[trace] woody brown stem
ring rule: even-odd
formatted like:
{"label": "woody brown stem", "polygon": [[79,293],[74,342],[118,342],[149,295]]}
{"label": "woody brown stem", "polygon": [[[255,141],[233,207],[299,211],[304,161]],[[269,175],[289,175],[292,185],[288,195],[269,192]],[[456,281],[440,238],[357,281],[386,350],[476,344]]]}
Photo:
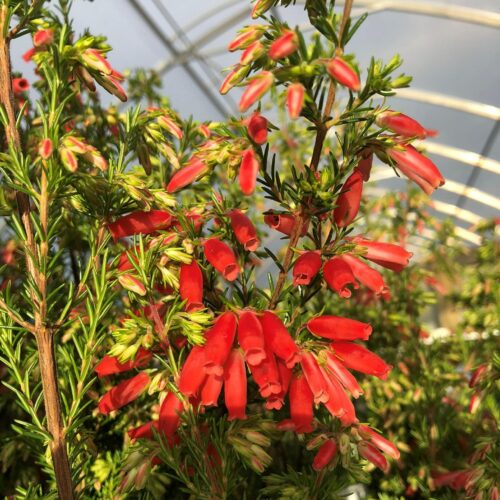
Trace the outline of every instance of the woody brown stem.
{"label": "woody brown stem", "polygon": [[[36,245],[31,217],[31,206],[29,196],[21,192],[15,192],[19,215],[25,232],[24,244],[26,267],[38,289],[39,297],[32,290],[31,297],[34,308],[34,325],[28,330],[33,332],[36,340],[39,359],[40,376],[41,376],[48,430],[52,437],[50,445],[59,497],[64,500],[73,500],[73,490],[62,420],[54,345],[54,332],[46,325],[46,275],[38,270],[46,268],[36,264],[45,264],[48,251],[47,235],[49,197],[45,167],[43,166],[41,176],[40,213],[40,221],[43,233],[40,245]],[[4,107],[8,122],[5,128],[7,142],[17,150],[21,148],[20,138],[16,125],[13,90],[12,92],[9,39],[4,36],[7,31],[5,24],[8,19],[8,6],[4,4],[0,8],[0,105]]]}
{"label": "woody brown stem", "polygon": [[[304,212],[304,208],[308,205],[307,200],[304,200],[302,211],[296,216],[293,230],[290,236],[290,240],[288,244],[282,266],[283,268],[280,272],[271,298],[269,304],[269,309],[275,309],[283,289],[293,258],[293,252],[299,241],[303,226],[309,216]],[[317,125],[317,129],[313,151],[309,167],[314,173],[317,169],[320,161],[324,143],[329,128],[325,123],[332,111],[335,100],[335,82],[332,80],[329,85],[327,97],[323,111],[321,120]],[[353,0],[346,0],[339,30],[339,41],[341,40],[352,9]],[[336,51],[342,53],[343,48],[339,46]]]}

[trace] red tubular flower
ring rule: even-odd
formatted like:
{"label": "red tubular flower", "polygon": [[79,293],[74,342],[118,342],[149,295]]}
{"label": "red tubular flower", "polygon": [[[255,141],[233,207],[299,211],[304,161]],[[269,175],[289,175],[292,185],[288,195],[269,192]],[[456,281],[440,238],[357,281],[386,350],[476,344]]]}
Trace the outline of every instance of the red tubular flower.
{"label": "red tubular flower", "polygon": [[167,228],[171,225],[172,219],[171,215],[167,212],[162,210],[152,210],[150,211],[138,211],[119,218],[108,226],[114,240],[115,240],[137,234],[150,234]]}
{"label": "red tubular flower", "polygon": [[153,439],[153,433],[152,428],[158,430],[158,422],[152,421],[144,424],[136,428],[130,429],[127,432],[131,440],[144,439]]}
{"label": "red tubular flower", "polygon": [[352,286],[353,290],[359,288],[351,267],[340,257],[334,257],[327,262],[326,262],[323,268],[323,276],[329,287],[338,294],[341,298],[349,298],[352,293],[348,286]]}
{"label": "red tubular flower", "polygon": [[160,115],[162,116],[157,117],[157,121],[160,126],[172,135],[176,137],[180,140],[182,139],[184,134],[182,130],[176,122],[170,117],[165,115]]}
{"label": "red tubular flower", "polygon": [[204,347],[194,346],[190,352],[185,361],[180,374],[178,385],[179,390],[184,396],[189,397],[196,395],[201,385],[206,377],[206,373],[203,368],[205,360],[205,351]]}
{"label": "red tubular flower", "polygon": [[27,51],[22,55],[22,59],[26,62],[29,62],[33,57],[33,56],[36,52],[36,48],[33,47]]}
{"label": "red tubular flower", "polygon": [[419,153],[413,146],[405,145],[404,147],[389,149],[387,152],[388,156],[394,161],[396,165],[403,174],[418,185],[427,195],[432,194],[434,190],[443,185],[445,181],[442,175],[434,163],[428,158]]}
{"label": "red tubular flower", "polygon": [[310,332],[318,336],[334,340],[367,340],[372,332],[372,327],[368,324],[351,319],[337,316],[327,315],[323,315],[312,319],[307,322],[307,327]]}
{"label": "red tubular flower", "polygon": [[367,460],[383,471],[385,474],[388,473],[390,466],[385,458],[374,446],[369,443],[365,442],[360,442],[358,445],[358,450],[360,455]]}
{"label": "red tubular flower", "polygon": [[259,392],[263,398],[268,398],[273,395],[278,395],[281,393],[282,389],[279,372],[275,356],[267,346],[265,352],[266,357],[257,365],[249,365],[250,370],[255,381],[259,388]]}
{"label": "red tubular flower", "polygon": [[327,362],[327,366],[331,373],[352,396],[357,399],[357,398],[364,393],[355,378],[337,358],[328,350],[323,351],[326,355]]}
{"label": "red tubular flower", "polygon": [[222,314],[216,319],[214,324],[205,334],[206,341],[204,345],[205,355],[205,360],[203,366],[206,373],[216,375],[222,378],[223,372],[223,368],[231,350],[236,330],[236,316],[231,312],[227,311]]}
{"label": "red tubular flower", "polygon": [[362,255],[367,259],[388,269],[398,272],[402,271],[409,263],[409,260],[413,254],[407,251],[399,245],[374,241],[367,240],[360,238],[354,238],[353,242],[367,251]]}
{"label": "red tubular flower", "polygon": [[258,40],[262,35],[264,31],[264,27],[260,25],[252,25],[246,27],[242,29],[239,33],[228,45],[228,50],[232,52],[236,50],[243,49],[247,47],[256,40]]}
{"label": "red tubular flower", "polygon": [[372,166],[373,162],[373,152],[370,150],[363,150],[359,156],[359,162],[356,168],[361,174],[365,182],[369,181]]}
{"label": "red tubular flower", "polygon": [[360,433],[363,438],[369,440],[378,449],[392,458],[396,460],[400,459],[400,453],[396,446],[391,442],[373,430],[369,427],[365,425],[360,425],[358,428]]}
{"label": "red tubular flower", "polygon": [[321,368],[326,384],[329,397],[328,401],[324,403],[329,412],[334,416],[340,419],[341,423],[345,426],[350,425],[356,421],[356,417],[354,407],[351,401],[336,378],[325,369]]}
{"label": "red tubular flower", "polygon": [[52,29],[41,29],[36,32],[33,36],[33,45],[36,47],[42,47],[51,44],[53,40],[53,37],[54,33]]}
{"label": "red tubular flower", "polygon": [[363,182],[363,174],[356,168],[343,185],[341,193],[337,200],[337,206],[333,212],[335,221],[338,227],[345,227],[352,223],[358,213],[362,196]]}
{"label": "red tubular flower", "polygon": [[470,476],[471,472],[470,470],[459,470],[455,471],[440,473],[432,473],[433,482],[435,487],[450,486],[452,489],[457,490],[464,489],[467,482]]}
{"label": "red tubular flower", "polygon": [[267,142],[268,132],[268,120],[258,112],[255,112],[248,121],[246,125],[248,134],[252,141],[259,145],[261,145]]}
{"label": "red tubular flower", "polygon": [[244,311],[239,315],[238,328],[238,341],[244,352],[246,362],[250,365],[259,365],[266,357],[264,336],[261,324],[256,315],[251,311]]}
{"label": "red tubular flower", "polygon": [[268,71],[263,71],[254,77],[247,86],[240,99],[239,108],[241,112],[244,112],[264,95],[271,87],[274,81],[274,76],[272,72]]}
{"label": "red tubular flower", "polygon": [[244,195],[250,195],[255,191],[256,181],[260,166],[260,161],[256,156],[254,150],[250,148],[243,152],[242,159],[239,169],[239,183],[241,190]]}
{"label": "red tubular flower", "polygon": [[186,300],[186,311],[190,312],[192,311],[196,311],[203,308],[203,276],[200,268],[195,259],[193,259],[190,264],[181,264],[180,268],[179,283],[179,292],[182,300]]}
{"label": "red tubular flower", "polygon": [[290,412],[291,418],[295,426],[296,433],[308,433],[313,431],[313,393],[312,393],[305,377],[303,374],[293,374],[289,390]]}
{"label": "red tubular flower", "polygon": [[264,46],[261,42],[257,40],[250,44],[242,53],[240,59],[239,64],[245,66],[250,64],[256,60],[264,54],[265,50]]}
{"label": "red tubular flower", "polygon": [[[296,216],[291,214],[280,214],[270,213],[264,216],[264,222],[272,228],[290,237],[294,229],[296,218]],[[308,233],[307,232],[309,224],[309,221],[304,221],[302,226],[301,237]]]}
{"label": "red tubular flower", "polygon": [[173,175],[166,187],[167,193],[173,193],[181,189],[202,177],[207,173],[208,167],[200,158],[193,156],[185,167],[182,168]]}
{"label": "red tubular flower", "polygon": [[136,368],[142,368],[148,364],[152,357],[152,353],[141,347],[138,350],[134,360],[129,360],[123,363],[120,362],[117,357],[107,355],[98,363],[94,369],[99,378],[127,371]]}
{"label": "red tubular flower", "polygon": [[110,64],[107,60],[102,54],[102,52],[96,49],[90,48],[82,52],[81,58],[85,65],[92,69],[100,72],[107,76],[112,75],[113,69]]}
{"label": "red tubular flower", "polygon": [[276,61],[290,55],[296,51],[298,47],[298,38],[296,32],[291,30],[286,30],[283,34],[272,43],[270,47],[268,52],[268,56],[272,59]]}
{"label": "red tubular flower", "polygon": [[306,351],[302,351],[300,363],[304,374],[310,389],[314,397],[314,401],[316,404],[325,403],[329,400],[329,395],[326,382],[315,357],[311,352]]}
{"label": "red tubular flower", "polygon": [[303,107],[305,93],[305,89],[302,84],[298,83],[290,84],[287,90],[286,101],[289,117],[293,120],[299,117]]}
{"label": "red tubular flower", "polygon": [[278,359],[277,364],[279,375],[280,382],[281,386],[281,391],[277,394],[273,394],[267,399],[265,407],[269,410],[274,409],[279,410],[283,405],[285,397],[288,391],[292,375],[292,370],[286,366],[286,365],[282,360]]}
{"label": "red tubular flower", "polygon": [[363,373],[376,376],[384,381],[392,367],[393,366],[387,364],[378,356],[364,347],[360,345],[350,342],[341,342],[333,342],[331,345],[333,351],[340,359],[346,367]]}
{"label": "red tubular flower", "polygon": [[255,19],[261,16],[274,5],[274,0],[256,0],[252,9],[252,18]]}
{"label": "red tubular flower", "polygon": [[322,262],[320,252],[316,251],[308,251],[300,255],[296,261],[293,268],[293,282],[294,286],[303,285],[309,285],[321,268]]}
{"label": "red tubular flower", "polygon": [[203,244],[205,256],[207,260],[218,272],[222,274],[225,279],[229,281],[233,281],[237,279],[240,269],[233,251],[228,245],[216,238],[208,238]]}
{"label": "red tubular flower", "polygon": [[353,274],[358,281],[378,295],[382,295],[388,291],[388,287],[380,273],[359,259],[349,254],[343,254],[340,258],[349,265]]}
{"label": "red tubular flower", "polygon": [[249,218],[240,210],[235,209],[228,213],[231,221],[231,226],[238,242],[242,244],[247,251],[255,251],[258,249],[260,242],[257,236],[255,227]]}
{"label": "red tubular flower", "polygon": [[27,79],[23,78],[13,78],[12,81],[12,87],[13,93],[17,96],[21,95],[22,93],[27,91],[30,87],[30,85]]}
{"label": "red tubular flower", "polygon": [[417,137],[421,139],[431,136],[431,137],[437,135],[437,131],[433,130],[425,129],[422,125],[412,118],[402,113],[387,110],[377,115],[376,122],[378,126],[387,128],[399,135],[405,137]]}
{"label": "red tubular flower", "polygon": [[169,444],[172,445],[175,441],[175,433],[179,425],[182,412],[185,410],[182,402],[174,392],[169,392],[163,401],[159,413],[158,430],[164,434]]}
{"label": "red tubular flower", "polygon": [[329,439],[323,443],[318,450],[314,458],[312,466],[315,471],[319,471],[323,469],[332,462],[336,455],[337,451],[337,444],[333,439]]}
{"label": "red tubular flower", "polygon": [[147,373],[142,372],[129,379],[123,381],[106,393],[99,402],[98,407],[99,411],[104,414],[107,415],[113,411],[118,409],[135,400],[143,391],[149,383],[150,379]]}
{"label": "red tubular flower", "polygon": [[242,420],[246,418],[247,390],[247,381],[243,353],[238,349],[232,349],[225,366],[224,377],[224,390],[225,404],[229,414],[227,419],[230,421],[236,419]]}
{"label": "red tubular flower", "polygon": [[271,350],[277,356],[283,360],[288,368],[291,368],[300,361],[300,351],[284,325],[280,318],[270,311],[265,311],[260,319],[266,344]]}
{"label": "red tubular flower", "polygon": [[218,399],[222,389],[223,383],[223,377],[215,374],[211,374],[206,377],[200,393],[200,404],[203,406],[218,406]]}
{"label": "red tubular flower", "polygon": [[145,285],[138,279],[130,274],[122,274],[118,277],[118,281],[123,288],[139,295],[145,296],[147,292]]}
{"label": "red tubular flower", "polygon": [[356,91],[356,92],[360,90],[360,81],[358,76],[354,69],[346,62],[342,58],[336,57],[327,62],[326,69],[332,78],[342,85],[347,87],[351,90]]}

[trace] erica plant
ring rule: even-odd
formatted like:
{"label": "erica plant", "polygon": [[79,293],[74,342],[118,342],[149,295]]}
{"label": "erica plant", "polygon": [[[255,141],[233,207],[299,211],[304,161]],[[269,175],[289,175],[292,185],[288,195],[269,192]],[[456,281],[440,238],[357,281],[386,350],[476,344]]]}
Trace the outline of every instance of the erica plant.
{"label": "erica plant", "polygon": [[[28,441],[43,469],[42,479],[25,496],[57,491],[62,499],[88,495],[109,498],[146,488],[148,495],[181,497],[181,491],[200,498],[254,498],[260,494],[290,498],[330,498],[354,481],[367,481],[367,460],[386,473],[400,454],[396,445],[356,417],[356,404],[363,394],[353,371],[385,379],[392,368],[366,345],[378,332],[356,318],[327,315],[313,298],[322,294],[324,302],[348,301],[356,288],[382,296],[390,292],[379,266],[397,273],[406,267],[412,254],[392,241],[374,240],[359,230],[357,214],[375,156],[430,194],[445,182],[436,166],[411,145],[413,140],[433,134],[414,120],[390,108],[385,99],[410,82],[409,76],[393,74],[402,63],[397,55],[387,65],[375,59],[363,70],[346,48],[365,17],[351,21],[352,0],[340,10],[332,2],[306,0],[305,11],[315,31],[310,38],[272,16],[270,8],[295,2],[266,0],[253,2],[253,24],[243,27],[229,45],[236,61],[221,84],[221,93],[242,89],[238,115],[221,122],[198,123],[181,119],[143,73],[131,81],[133,101],[147,101],[147,107],[131,106],[123,113],[100,104],[99,95],[106,91],[126,102],[122,76],[106,58],[110,48],[103,37],[74,33],[70,20],[69,3],[61,0],[57,11],[45,1],[2,3],[0,23],[0,67],[2,208],[14,257],[2,285],[2,360],[9,372],[9,385],[25,415],[16,429]],[[304,162],[286,162],[267,145],[276,111],[283,109],[301,131],[299,150],[308,157]],[[29,82],[11,71],[8,45],[13,38],[31,34],[34,46],[23,58],[37,66],[36,99],[28,99]],[[276,106],[264,111],[267,96]]]}

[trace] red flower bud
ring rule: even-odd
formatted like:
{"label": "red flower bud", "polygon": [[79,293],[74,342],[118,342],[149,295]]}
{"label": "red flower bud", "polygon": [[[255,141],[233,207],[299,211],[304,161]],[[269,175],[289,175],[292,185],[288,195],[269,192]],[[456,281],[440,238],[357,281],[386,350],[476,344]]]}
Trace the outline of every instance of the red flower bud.
{"label": "red flower bud", "polygon": [[347,287],[351,284],[353,289],[359,288],[350,266],[340,257],[333,257],[323,266],[323,276],[329,287],[334,291],[338,293],[340,297],[349,298],[353,292]]}
{"label": "red flower bud", "polygon": [[260,243],[257,237],[255,227],[251,221],[241,210],[235,209],[228,213],[231,221],[231,226],[238,242],[242,244],[247,251],[256,251],[258,248]]}
{"label": "red flower bud", "polygon": [[189,397],[193,396],[197,393],[199,388],[206,378],[206,374],[203,368],[205,360],[205,351],[204,347],[194,346],[185,361],[180,374],[178,385],[179,390],[184,396]]}
{"label": "red flower bud", "polygon": [[98,407],[100,412],[106,415],[118,409],[135,400],[143,391],[149,383],[149,377],[147,373],[142,372],[131,378],[123,381],[106,393],[99,402]]}
{"label": "red flower bud", "polygon": [[53,40],[53,37],[54,33],[52,29],[41,29],[36,32],[33,36],[33,45],[36,47],[42,47],[51,44]]}
{"label": "red flower bud", "polygon": [[445,181],[442,175],[436,166],[431,160],[420,153],[412,146],[407,145],[398,149],[393,148],[387,151],[388,156],[394,161],[398,169],[407,177],[414,182],[429,196],[434,190],[443,185]]}
{"label": "red flower bud", "polygon": [[268,131],[267,128],[268,124],[268,120],[263,116],[260,113],[256,112],[250,118],[247,123],[247,132],[252,141],[259,145],[261,145],[267,142]]}
{"label": "red flower bud", "polygon": [[[296,218],[296,216],[291,214],[279,214],[272,213],[265,215],[264,220],[265,223],[272,228],[290,237],[294,229]],[[304,221],[302,225],[301,236],[304,236],[307,232],[309,224],[309,221]]]}
{"label": "red flower bud", "polygon": [[261,16],[274,5],[274,0],[256,0],[252,9],[252,18],[255,19]]}
{"label": "red flower bud", "polygon": [[99,378],[131,370],[135,368],[142,368],[148,364],[152,357],[152,353],[141,347],[138,350],[134,360],[129,360],[123,363],[121,363],[117,357],[107,355],[98,363],[94,369]]}
{"label": "red flower bud", "polygon": [[229,246],[216,238],[208,238],[203,244],[205,256],[207,260],[218,272],[222,274],[225,279],[229,281],[233,281],[237,279],[240,271],[239,265],[238,265],[235,254]]}
{"label": "red flower bud", "polygon": [[184,407],[182,402],[174,392],[169,392],[162,402],[159,414],[158,427],[159,431],[163,433],[167,439],[168,442],[171,446],[175,441],[174,435],[179,426],[181,415],[184,410]]}
{"label": "red flower bud", "polygon": [[173,193],[181,189],[204,176],[208,172],[208,167],[200,158],[193,156],[189,161],[187,165],[175,173],[170,180],[166,188],[168,193]]}
{"label": "red flower bud", "polygon": [[367,259],[386,268],[390,269],[397,272],[401,271],[409,264],[409,260],[413,254],[411,252],[407,252],[403,247],[393,244],[367,240],[358,237],[353,239],[356,244],[367,251],[362,255]]}
{"label": "red flower bud", "polygon": [[334,340],[367,340],[372,332],[372,327],[368,324],[355,320],[337,316],[325,315],[323,316],[315,317],[307,322],[307,327],[310,332],[318,336]]}
{"label": "red flower bud", "polygon": [[255,191],[256,180],[260,167],[260,163],[253,149],[248,149],[243,152],[243,155],[239,170],[239,182],[241,190],[244,195],[250,195]]}
{"label": "red flower bud", "polygon": [[119,218],[108,226],[114,240],[115,240],[137,234],[149,234],[168,228],[172,221],[172,217],[168,212],[160,210],[152,210],[150,211],[138,211]]}
{"label": "red flower bud", "polygon": [[46,138],[41,141],[38,149],[38,153],[40,157],[44,160],[46,160],[50,158],[53,152],[53,145],[51,139],[47,138]]}
{"label": "red flower bud", "polygon": [[343,254],[340,258],[349,265],[353,274],[358,281],[378,295],[382,295],[388,291],[388,288],[381,274],[377,271],[369,266],[359,259],[349,254]]}
{"label": "red flower bud", "polygon": [[190,264],[181,264],[180,268],[179,283],[179,292],[182,300],[186,300],[186,311],[190,312],[200,310],[198,309],[203,309],[203,276],[200,268],[195,259],[194,258]]}
{"label": "red flower bud", "polygon": [[298,38],[296,32],[290,30],[286,30],[283,34],[272,43],[270,47],[268,52],[268,56],[272,59],[276,61],[290,55],[296,51],[298,47]]}
{"label": "red flower bud", "polygon": [[12,81],[12,87],[13,93],[17,96],[18,96],[27,91],[30,87],[30,85],[27,79],[18,77],[20,78],[13,78]]}
{"label": "red flower bud", "polygon": [[316,359],[313,354],[307,351],[302,351],[300,361],[305,377],[314,397],[314,401],[316,404],[325,403],[329,400],[329,395],[326,382],[321,371]]}
{"label": "red flower bud", "polygon": [[385,453],[397,461],[400,457],[400,453],[396,446],[391,442],[373,430],[369,427],[365,425],[360,425],[358,428],[360,433],[363,438],[368,440],[381,451]]}
{"label": "red flower bud", "polygon": [[250,82],[247,86],[240,99],[239,108],[241,112],[244,112],[257,101],[270,89],[274,81],[274,76],[272,72],[268,71],[263,71],[252,78]]}
{"label": "red flower bud", "polygon": [[292,376],[289,393],[290,409],[291,418],[295,426],[296,433],[308,433],[313,431],[313,394],[311,391],[304,375],[300,373]]}
{"label": "red flower bud", "polygon": [[316,251],[308,251],[300,255],[296,261],[293,268],[293,282],[294,286],[303,285],[309,285],[321,268],[322,262],[320,253]]}
{"label": "red flower bud", "polygon": [[160,115],[162,116],[157,117],[157,121],[160,126],[172,135],[176,137],[177,139],[181,140],[184,135],[182,130],[176,122],[170,117],[165,115]]}
{"label": "red flower bud", "polygon": [[363,150],[359,156],[359,162],[357,166],[357,169],[361,174],[365,182],[369,181],[372,166],[373,162],[373,152],[369,150]]}
{"label": "red flower bud", "polygon": [[478,409],[481,403],[481,398],[480,394],[476,392],[472,396],[470,400],[468,409],[469,413],[474,414]]}
{"label": "red flower bud", "polygon": [[358,450],[360,455],[367,460],[372,463],[386,474],[388,473],[390,466],[385,458],[374,446],[369,443],[365,442],[360,442],[358,445]]}
{"label": "red flower bud", "polygon": [[265,358],[257,365],[249,365],[250,370],[255,381],[259,388],[259,391],[262,397],[267,398],[271,396],[280,394],[282,390],[281,382],[276,359],[272,351],[266,346],[265,353]]}
{"label": "red flower bud", "polygon": [[436,136],[438,131],[425,129],[422,125],[415,120],[405,114],[388,110],[377,115],[376,122],[378,126],[387,128],[397,134],[404,137],[417,137],[423,139],[429,136]]}
{"label": "red flower bud", "polygon": [[290,84],[287,90],[286,101],[289,115],[292,120],[296,119],[299,117],[302,110],[304,101],[305,89],[302,84],[298,83]]}
{"label": "red flower bud", "polygon": [[250,64],[254,61],[258,59],[264,53],[265,49],[261,42],[257,40],[248,46],[242,53],[240,59],[239,64],[244,66]]}
{"label": "red flower bud", "polygon": [[265,29],[265,27],[261,25],[250,25],[242,29],[239,33],[228,45],[228,49],[231,53],[236,50],[243,49],[247,47],[255,41],[259,39],[262,35]]}
{"label": "red flower bud", "polygon": [[227,419],[230,421],[236,419],[246,419],[247,389],[247,382],[246,373],[243,355],[239,349],[233,349],[230,354],[226,363],[224,371],[224,390],[225,404],[229,414]]}
{"label": "red flower bud", "polygon": [[352,173],[342,187],[341,193],[337,200],[337,206],[334,211],[334,218],[338,227],[345,227],[352,223],[358,213],[361,200],[363,185],[363,174],[357,169]]}
{"label": "red flower bud", "polygon": [[312,467],[315,471],[319,471],[325,468],[334,459],[337,452],[337,444],[333,439],[329,439],[324,442],[318,450],[314,458],[313,462]]}
{"label": "red flower bud", "polygon": [[142,296],[145,296],[147,292],[145,285],[141,281],[135,277],[129,274],[123,274],[118,276],[118,280],[122,287],[132,292]]}
{"label": "red flower bud", "polygon": [[223,381],[223,377],[215,374],[211,374],[206,377],[200,393],[200,405],[205,406],[218,406],[218,399],[222,389]]}
{"label": "red flower bud", "polygon": [[260,319],[266,344],[271,350],[274,353],[285,362],[287,367],[291,368],[300,361],[300,351],[279,317],[270,311],[265,311]]}
{"label": "red flower bud", "polygon": [[469,387],[472,388],[476,386],[483,378],[488,369],[488,365],[486,364],[482,364],[475,370],[469,382]]}
{"label": "red flower bud", "polygon": [[331,77],[342,85],[347,87],[352,90],[356,92],[360,90],[360,81],[358,76],[354,69],[346,62],[342,59],[337,57],[332,59],[327,63],[326,68]]}
{"label": "red flower bud", "polygon": [[244,79],[249,71],[249,66],[236,65],[233,70],[230,71],[223,81],[218,91],[223,95],[229,92],[229,90]]}
{"label": "red flower bud", "polygon": [[334,377],[338,380],[345,389],[350,392],[353,397],[357,399],[357,398],[364,393],[355,378],[337,358],[336,358],[329,350],[322,351],[326,354],[327,366],[330,371]]}
{"label": "red flower bud", "polygon": [[236,318],[234,314],[230,312],[225,312],[216,319],[214,324],[205,334],[206,341],[204,345],[205,359],[203,366],[206,373],[216,375],[220,377],[223,375],[223,368],[231,350],[236,330]]}
{"label": "red flower bud", "polygon": [[246,362],[250,365],[259,365],[266,357],[264,336],[261,324],[256,315],[251,311],[244,311],[239,315],[238,328],[238,341],[244,352]]}
{"label": "red flower bud", "polygon": [[364,347],[360,345],[350,342],[339,341],[331,344],[332,349],[336,356],[340,358],[340,359],[347,368],[366,374],[375,376],[383,380],[385,380],[392,366],[387,364],[378,356]]}

